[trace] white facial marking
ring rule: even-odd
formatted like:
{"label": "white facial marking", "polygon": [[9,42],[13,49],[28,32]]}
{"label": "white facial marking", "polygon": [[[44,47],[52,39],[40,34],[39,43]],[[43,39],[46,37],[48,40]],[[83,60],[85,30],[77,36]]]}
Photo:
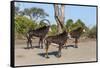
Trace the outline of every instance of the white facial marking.
{"label": "white facial marking", "polygon": [[49,29],[50,33],[52,31],[50,27]]}
{"label": "white facial marking", "polygon": [[84,30],[83,28],[83,32],[86,32],[85,28]]}
{"label": "white facial marking", "polygon": [[71,39],[71,36],[69,32],[68,34],[68,38]]}

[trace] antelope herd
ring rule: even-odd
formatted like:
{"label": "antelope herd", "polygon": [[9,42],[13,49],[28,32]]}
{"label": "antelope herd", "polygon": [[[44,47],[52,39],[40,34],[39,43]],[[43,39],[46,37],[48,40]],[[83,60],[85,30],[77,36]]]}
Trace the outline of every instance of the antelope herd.
{"label": "antelope herd", "polygon": [[30,47],[32,48],[32,36],[38,37],[39,38],[39,42],[38,43],[40,48],[41,48],[45,47],[43,46],[43,42],[45,44],[46,54],[46,58],[49,58],[48,53],[49,46],[51,46],[51,43],[55,43],[55,44],[59,45],[58,50],[58,55],[56,56],[61,57],[61,51],[63,47],[66,43],[68,39],[73,38],[75,39],[75,43],[74,47],[77,48],[78,48],[77,43],[78,45],[78,40],[83,32],[85,31],[84,28],[80,27],[76,28],[78,29],[72,30],[69,34],[65,29],[63,32],[53,36],[47,36],[46,38],[46,36],[48,33],[50,29],[50,24],[51,23],[47,20],[45,19],[40,22],[47,21],[49,24],[49,25],[45,26],[42,27],[34,30],[29,30],[26,35],[27,39],[27,48],[31,48]]}

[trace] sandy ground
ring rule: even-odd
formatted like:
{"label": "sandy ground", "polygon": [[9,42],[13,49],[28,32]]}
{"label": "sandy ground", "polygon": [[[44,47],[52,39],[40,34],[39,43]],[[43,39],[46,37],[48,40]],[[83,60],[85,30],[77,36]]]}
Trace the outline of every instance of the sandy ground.
{"label": "sandy ground", "polygon": [[74,43],[70,42],[68,43],[66,47],[62,49],[62,54],[61,58],[56,57],[57,52],[58,50],[58,46],[56,45],[51,45],[48,52],[49,53],[49,57],[51,58],[47,59],[45,57],[45,49],[41,49],[39,48],[37,43],[38,41],[38,39],[35,39],[33,42],[33,44],[34,48],[32,49],[26,49],[25,39],[24,41],[19,40],[18,42],[18,39],[15,45],[15,65],[17,66],[30,65],[34,65],[47,64],[51,64],[62,63],[66,63],[79,62],[94,61],[96,61],[96,41],[94,40],[84,40],[84,42],[82,42],[80,41],[78,45],[78,48],[75,48],[73,47]]}

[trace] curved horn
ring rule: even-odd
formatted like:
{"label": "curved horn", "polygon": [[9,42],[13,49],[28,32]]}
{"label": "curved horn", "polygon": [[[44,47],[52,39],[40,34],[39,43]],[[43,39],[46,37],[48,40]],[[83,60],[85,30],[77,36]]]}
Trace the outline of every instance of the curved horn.
{"label": "curved horn", "polygon": [[50,27],[50,21],[46,19],[44,19],[39,22],[47,21]]}

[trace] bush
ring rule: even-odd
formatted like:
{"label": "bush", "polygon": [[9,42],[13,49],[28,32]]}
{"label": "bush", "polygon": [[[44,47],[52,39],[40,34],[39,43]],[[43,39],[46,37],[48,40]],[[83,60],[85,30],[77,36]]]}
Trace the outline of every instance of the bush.
{"label": "bush", "polygon": [[37,24],[33,21],[27,18],[28,17],[20,16],[16,16],[15,19],[15,32],[18,36],[22,37],[20,36],[25,36],[26,32],[30,29],[35,29],[37,26]]}
{"label": "bush", "polygon": [[88,37],[91,38],[96,38],[97,31],[96,30],[96,26],[93,26],[88,32]]}
{"label": "bush", "polygon": [[51,26],[51,32],[48,33],[48,35],[56,35],[57,33],[57,25],[53,24]]}

